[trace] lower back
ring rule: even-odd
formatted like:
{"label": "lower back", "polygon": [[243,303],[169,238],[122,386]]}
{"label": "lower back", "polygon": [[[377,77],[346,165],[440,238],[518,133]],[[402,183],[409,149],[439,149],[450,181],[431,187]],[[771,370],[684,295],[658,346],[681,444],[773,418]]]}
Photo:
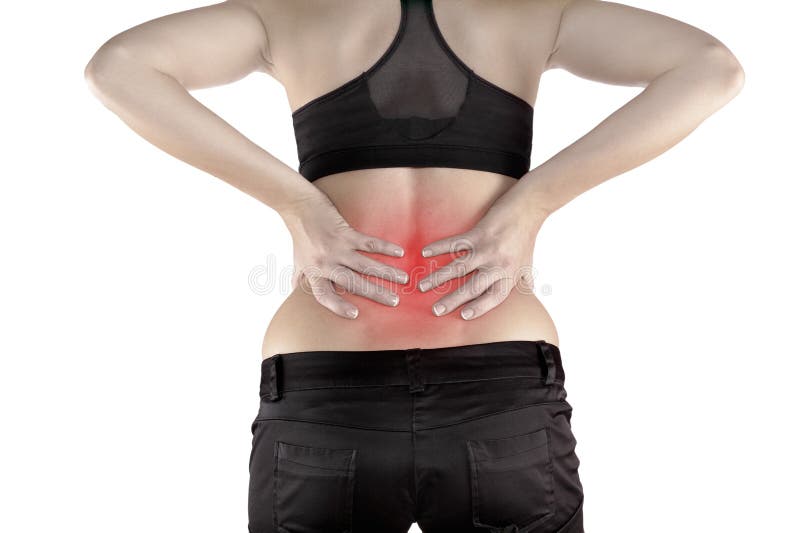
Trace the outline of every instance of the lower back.
{"label": "lower back", "polygon": [[481,317],[468,321],[462,319],[458,308],[438,318],[431,311],[433,304],[445,294],[457,289],[467,279],[453,280],[422,294],[416,287],[419,280],[454,259],[455,255],[448,254],[424,259],[420,253],[423,246],[431,242],[469,230],[500,195],[516,183],[515,179],[503,175],[466,169],[425,167],[421,168],[383,168],[352,171],[327,176],[314,182],[331,200],[348,223],[358,231],[397,243],[405,249],[405,255],[399,258],[364,252],[358,252],[409,272],[409,284],[398,284],[370,276],[371,280],[398,294],[401,299],[397,307],[389,307],[340,290],[343,296],[359,308],[358,318],[351,320],[336,315],[316,301],[308,285],[304,282],[294,290],[276,312],[265,334],[262,350],[264,358],[274,354],[313,350],[375,350],[419,347],[426,348],[507,340],[545,340],[557,345],[557,335],[551,319],[539,300],[529,291],[513,290],[504,302]]}

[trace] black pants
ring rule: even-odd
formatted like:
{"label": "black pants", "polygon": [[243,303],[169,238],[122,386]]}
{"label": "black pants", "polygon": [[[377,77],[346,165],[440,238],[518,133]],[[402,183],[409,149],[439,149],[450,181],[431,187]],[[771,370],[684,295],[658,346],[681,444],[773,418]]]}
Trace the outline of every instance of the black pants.
{"label": "black pants", "polygon": [[543,341],[503,341],[443,348],[364,351],[318,351],[278,354],[263,361],[258,415],[252,425],[249,497],[249,532],[254,533],[406,533],[415,521],[424,533],[498,532],[507,533],[583,533],[582,514],[583,495],[570,420],[572,409],[567,400],[559,348]]}

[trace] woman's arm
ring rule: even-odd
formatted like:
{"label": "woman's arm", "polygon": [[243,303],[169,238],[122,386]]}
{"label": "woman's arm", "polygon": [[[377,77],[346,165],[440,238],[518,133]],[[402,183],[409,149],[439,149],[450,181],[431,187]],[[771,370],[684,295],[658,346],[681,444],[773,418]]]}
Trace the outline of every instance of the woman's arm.
{"label": "woman's arm", "polygon": [[[425,257],[467,251],[420,281],[421,290],[427,290],[469,273],[475,273],[461,289],[443,296],[434,306],[433,314],[446,314],[463,305],[462,318],[473,319],[481,316],[501,303],[515,287],[523,291],[533,290],[533,277],[530,262],[536,236],[548,215],[590,188],[656,157],[685,137],[705,119],[732,99],[741,89],[744,79],[743,70],[731,52],[714,37],[692,26],[662,15],[612,2],[597,0],[565,0],[561,22],[548,63],[548,68],[562,68],[581,77],[615,85],[644,86],[644,90],[585,135],[524,176],[497,199],[478,223],[469,231],[427,244],[421,252]],[[436,312],[436,305],[443,305],[444,311]]]}
{"label": "woman's arm", "polygon": [[684,138],[702,122],[738,94],[744,84],[744,71],[734,55],[718,40],[704,31],[669,17],[617,3],[597,0],[567,0],[560,26],[547,68],[561,68],[581,77],[609,84],[646,87],[643,91],[609,116],[588,133],[524,176],[509,192],[517,197],[520,214],[534,207],[546,216],[587,190],[613,177],[636,167],[661,154]]}
{"label": "woman's arm", "polygon": [[190,95],[189,90],[232,83],[255,71],[272,74],[267,34],[260,16],[243,1],[228,1],[164,16],[133,27],[109,39],[93,56],[85,68],[85,76],[91,90],[103,103],[137,133],[162,150],[225,181],[261,201],[285,217],[310,198],[318,199],[322,193],[294,170],[251,141],[219,116]]}
{"label": "woman's arm", "polygon": [[219,85],[235,81],[254,71],[274,73],[264,21],[246,0],[229,0],[221,3],[163,16],[126,30],[104,43],[86,66],[85,75],[92,92],[131,128],[160,149],[235,186],[277,211],[288,227],[294,242],[294,272],[291,285],[296,289],[304,276],[317,302],[336,314],[349,319],[357,318],[358,309],[335,290],[334,283],[350,292],[389,306],[398,305],[398,294],[358,274],[368,274],[399,283],[407,283],[409,278],[406,272],[358,253],[362,251],[400,257],[404,252],[398,244],[358,232],[347,223],[326,195],[297,172],[255,144],[189,94],[188,90]]}

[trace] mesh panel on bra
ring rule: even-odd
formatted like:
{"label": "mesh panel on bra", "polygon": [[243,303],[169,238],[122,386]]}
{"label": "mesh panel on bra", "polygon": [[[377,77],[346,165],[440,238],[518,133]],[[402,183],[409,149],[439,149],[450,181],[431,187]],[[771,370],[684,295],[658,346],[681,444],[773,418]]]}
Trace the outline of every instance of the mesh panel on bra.
{"label": "mesh panel on bra", "polygon": [[438,44],[432,28],[428,21],[428,4],[424,1],[407,0],[405,7],[407,19],[404,31],[397,46],[379,68],[366,79],[370,98],[381,117],[390,122],[399,133],[407,138],[421,140],[437,134],[453,122],[465,100],[470,78],[447,54]]}

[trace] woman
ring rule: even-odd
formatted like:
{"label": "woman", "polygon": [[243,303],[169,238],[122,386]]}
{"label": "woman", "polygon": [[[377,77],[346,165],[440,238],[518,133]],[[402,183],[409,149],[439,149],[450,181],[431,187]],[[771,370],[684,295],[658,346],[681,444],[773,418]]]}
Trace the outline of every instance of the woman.
{"label": "woman", "polygon": [[[249,528],[251,532],[406,532],[415,521],[425,533],[466,531],[583,532],[583,498],[556,328],[534,293],[530,264],[536,235],[548,216],[581,193],[666,151],[737,94],[744,81],[741,65],[721,42],[699,29],[653,12],[599,0],[534,0],[514,2],[467,0],[376,0],[325,1],[232,0],[151,20],[114,36],[99,49],[85,70],[91,90],[134,130],[160,148],[250,194],[281,214],[294,240],[293,290],[269,324],[262,346],[261,408],[254,422],[250,463]],[[643,91],[581,138],[538,167],[530,170],[531,124],[540,76],[553,67],[608,84],[644,87]],[[297,172],[244,137],[189,94],[189,90],[232,82],[255,70],[271,75],[285,87],[291,109],[300,165]]]}

